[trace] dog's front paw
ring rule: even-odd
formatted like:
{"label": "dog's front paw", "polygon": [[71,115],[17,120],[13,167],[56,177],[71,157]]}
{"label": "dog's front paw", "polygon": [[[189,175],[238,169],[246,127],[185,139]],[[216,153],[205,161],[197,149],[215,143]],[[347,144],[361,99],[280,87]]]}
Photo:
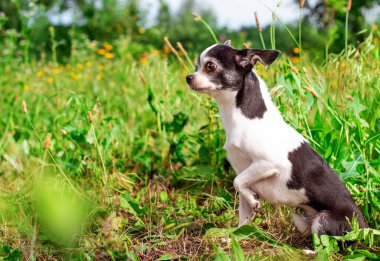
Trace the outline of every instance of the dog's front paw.
{"label": "dog's front paw", "polygon": [[252,197],[249,202],[250,205],[253,212],[260,210],[261,206],[261,205],[260,201]]}

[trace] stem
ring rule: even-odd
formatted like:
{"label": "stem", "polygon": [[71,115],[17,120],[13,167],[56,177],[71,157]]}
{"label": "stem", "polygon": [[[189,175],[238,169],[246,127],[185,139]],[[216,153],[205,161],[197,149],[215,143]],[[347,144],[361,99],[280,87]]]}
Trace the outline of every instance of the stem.
{"label": "stem", "polygon": [[349,10],[347,10],[346,14],[345,29],[345,50],[346,60],[348,57],[348,24]]}
{"label": "stem", "polygon": [[190,58],[187,52],[183,46],[180,42],[177,42],[177,45],[178,47],[185,57],[187,61],[190,65],[193,70],[195,70],[195,67],[193,62]]}
{"label": "stem", "polygon": [[91,127],[93,134],[93,136],[95,140],[95,142],[99,156],[101,161],[104,177],[104,182],[106,186],[106,187],[108,191],[108,185],[107,187],[108,181],[108,174],[107,174],[104,162],[100,148],[96,135],[93,123],[91,123]]}
{"label": "stem", "polygon": [[262,32],[259,32],[259,34],[263,48],[264,49],[266,49],[265,43],[263,37]]}
{"label": "stem", "polygon": [[258,15],[258,13],[256,12],[254,12],[255,19],[257,28],[257,30],[259,33],[260,38],[263,49],[266,49],[265,43],[263,38],[261,24],[260,26],[260,21]]}
{"label": "stem", "polygon": [[[60,167],[54,158],[49,149],[44,150],[47,152],[51,159],[54,163],[58,169],[59,171],[63,176],[72,188],[75,193],[80,196],[80,194],[73,184],[72,184],[70,180],[64,172]],[[43,142],[35,128],[31,120],[30,119],[29,114],[26,112],[25,112],[27,119],[30,125],[36,136],[41,144],[43,144]]]}
{"label": "stem", "polygon": [[98,141],[96,135],[94,125],[95,124],[91,123],[91,127],[93,134],[93,136],[95,140],[95,142],[99,156],[101,161],[103,172],[104,177],[103,181],[105,186],[106,195],[108,204],[110,204],[111,203],[109,195],[108,180],[108,176],[104,162],[103,158]]}
{"label": "stem", "polygon": [[275,33],[274,33],[275,31],[274,18],[273,21],[270,27],[270,32],[271,48],[274,49],[275,49]]}
{"label": "stem", "polygon": [[[302,7],[300,7],[299,14],[299,41],[300,51],[302,48]],[[299,53],[299,54],[301,60],[301,50]]]}
{"label": "stem", "polygon": [[219,42],[213,30],[212,29],[204,19],[199,15],[195,13],[193,13],[193,17],[194,16],[196,21],[201,21],[203,24],[207,29],[211,35],[215,43],[218,44]]}
{"label": "stem", "polygon": [[202,17],[201,21],[205,26],[208,30],[213,38],[213,39],[217,45],[219,42],[215,34],[212,29],[204,19]]}
{"label": "stem", "polygon": [[55,39],[55,29],[52,25],[51,27],[50,25],[49,30],[50,35],[51,39],[51,43],[52,55],[54,65],[57,65],[57,52],[56,54],[57,43]]}

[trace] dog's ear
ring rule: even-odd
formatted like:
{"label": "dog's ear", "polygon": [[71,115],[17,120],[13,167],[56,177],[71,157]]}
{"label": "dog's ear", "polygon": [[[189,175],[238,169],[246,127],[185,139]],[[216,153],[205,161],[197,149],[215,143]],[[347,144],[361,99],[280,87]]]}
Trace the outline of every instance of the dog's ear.
{"label": "dog's ear", "polygon": [[271,64],[279,57],[280,53],[280,51],[276,50],[270,50],[250,49],[244,49],[240,51],[238,51],[238,52],[235,59],[238,64],[244,68],[254,67],[253,66],[257,63],[255,62],[260,61],[263,65],[267,66]]}
{"label": "dog's ear", "polygon": [[227,40],[224,44],[229,46],[233,46],[231,44],[231,40]]}

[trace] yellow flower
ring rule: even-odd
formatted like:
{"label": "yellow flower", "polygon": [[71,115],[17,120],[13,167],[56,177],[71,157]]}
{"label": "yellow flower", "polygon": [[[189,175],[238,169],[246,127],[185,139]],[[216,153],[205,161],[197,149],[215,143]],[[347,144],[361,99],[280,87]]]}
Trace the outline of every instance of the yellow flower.
{"label": "yellow flower", "polygon": [[377,30],[378,28],[377,24],[373,24],[371,28],[373,31]]}
{"label": "yellow flower", "polygon": [[300,49],[298,47],[296,47],[292,49],[294,50],[292,51],[296,54],[299,54],[300,53]]}
{"label": "yellow flower", "polygon": [[55,67],[57,68],[53,68],[53,71],[52,69],[53,74],[57,74],[60,73],[61,69],[58,67],[59,68]]}
{"label": "yellow flower", "polygon": [[145,29],[144,27],[140,27],[138,30],[138,31],[140,34],[144,34],[146,30]]}
{"label": "yellow flower", "polygon": [[379,38],[375,37],[373,40],[373,42],[374,44],[378,44],[379,42]]}
{"label": "yellow flower", "polygon": [[104,71],[104,66],[102,65],[98,65],[98,70],[102,71],[103,69]]}
{"label": "yellow flower", "polygon": [[163,49],[164,53],[168,54],[172,51],[171,50],[166,44]]}
{"label": "yellow flower", "polygon": [[107,51],[109,51],[113,49],[113,46],[112,45],[108,43],[104,43],[104,49]]}
{"label": "yellow flower", "polygon": [[53,78],[49,77],[48,76],[47,81],[49,84],[53,83]]}
{"label": "yellow flower", "polygon": [[99,80],[105,77],[104,76],[102,73],[100,73],[96,75],[96,79]]}
{"label": "yellow flower", "polygon": [[30,88],[31,87],[27,84],[25,84],[24,87],[24,91],[28,91]]}
{"label": "yellow flower", "polygon": [[157,56],[160,55],[160,51],[158,50],[152,50],[150,53],[153,55]]}
{"label": "yellow flower", "polygon": [[80,63],[76,65],[77,69],[79,69],[79,70],[83,69],[83,64]]}
{"label": "yellow flower", "polygon": [[75,80],[78,80],[79,78],[79,76],[78,75],[74,73],[70,73],[70,77]]}
{"label": "yellow flower", "polygon": [[38,78],[41,78],[43,75],[44,74],[42,70],[39,70],[36,75],[37,75]]}
{"label": "yellow flower", "polygon": [[294,63],[296,63],[300,61],[300,58],[298,57],[291,57],[290,60]]}
{"label": "yellow flower", "polygon": [[147,64],[149,58],[149,54],[147,53],[145,53],[139,57],[139,60],[140,64],[145,65]]}
{"label": "yellow flower", "polygon": [[103,49],[101,48],[100,49],[99,48],[97,52],[99,55],[103,55],[107,52]]}
{"label": "yellow flower", "polygon": [[105,58],[110,59],[114,57],[115,56],[111,53],[106,53],[104,56]]}
{"label": "yellow flower", "polygon": [[88,61],[87,60],[86,65],[87,67],[91,67],[92,66],[92,62]]}

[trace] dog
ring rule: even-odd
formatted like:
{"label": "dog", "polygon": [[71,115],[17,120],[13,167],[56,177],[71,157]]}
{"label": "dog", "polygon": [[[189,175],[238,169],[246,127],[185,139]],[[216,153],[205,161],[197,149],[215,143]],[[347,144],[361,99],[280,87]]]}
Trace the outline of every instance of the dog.
{"label": "dog", "polygon": [[315,234],[340,235],[351,230],[350,222],[355,215],[360,228],[368,227],[363,215],[355,203],[348,190],[327,162],[313,149],[305,138],[286,123],[271,98],[266,85],[253,69],[254,65],[259,62],[266,66],[271,64],[279,57],[280,52],[276,50],[245,49],[239,50],[232,48],[230,40],[222,44],[211,45],[201,53],[196,61],[195,72],[186,76],[186,81],[190,88],[196,91],[208,94],[216,100],[219,110],[221,121],[225,130],[226,138],[224,148],[227,152],[227,158],[237,175],[233,184],[239,195],[239,226],[249,223],[253,215],[260,207],[259,199],[263,199],[272,204],[283,204],[293,207],[303,209],[304,217],[292,213],[294,224],[299,231],[305,235]]}

